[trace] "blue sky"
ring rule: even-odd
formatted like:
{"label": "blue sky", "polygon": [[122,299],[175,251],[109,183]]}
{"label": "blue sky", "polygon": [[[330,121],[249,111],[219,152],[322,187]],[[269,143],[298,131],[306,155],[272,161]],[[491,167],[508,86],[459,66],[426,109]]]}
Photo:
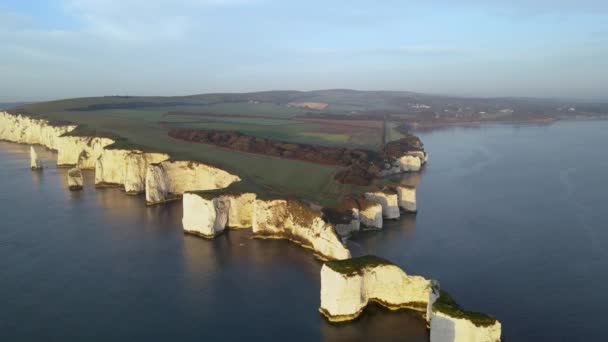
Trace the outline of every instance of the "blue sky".
{"label": "blue sky", "polygon": [[304,90],[334,88],[381,90],[403,90],[469,96],[524,96],[608,99],[608,1],[510,0],[343,1],[233,0],[42,0],[36,1],[0,0],[0,101],[41,100],[59,98],[116,94],[141,95],[173,95],[229,91],[233,92],[278,89]]}

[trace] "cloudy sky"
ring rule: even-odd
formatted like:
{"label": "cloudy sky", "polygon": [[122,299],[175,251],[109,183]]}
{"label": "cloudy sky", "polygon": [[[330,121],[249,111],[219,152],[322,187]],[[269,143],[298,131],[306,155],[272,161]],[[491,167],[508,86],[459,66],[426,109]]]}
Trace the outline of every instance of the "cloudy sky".
{"label": "cloudy sky", "polygon": [[233,92],[278,89],[302,90],[336,88],[401,90],[459,95],[494,96],[530,96],[608,99],[608,0],[590,0],[403,0],[399,1],[319,0],[296,1],[284,0],[51,0],[0,0],[0,101],[42,100],[58,98],[115,94],[128,95],[171,95],[229,91]]}

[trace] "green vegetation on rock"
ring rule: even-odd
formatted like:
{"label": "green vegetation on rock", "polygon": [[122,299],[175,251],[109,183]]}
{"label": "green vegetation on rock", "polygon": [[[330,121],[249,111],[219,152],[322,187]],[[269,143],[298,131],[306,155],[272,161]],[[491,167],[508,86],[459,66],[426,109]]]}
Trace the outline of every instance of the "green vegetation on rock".
{"label": "green vegetation on rock", "polygon": [[493,316],[482,313],[463,310],[448,293],[444,291],[440,291],[440,296],[434,304],[433,307],[433,311],[439,312],[454,318],[465,319],[470,321],[477,326],[490,326],[496,323],[496,319]]}
{"label": "green vegetation on rock", "polygon": [[367,255],[365,256],[342,260],[329,261],[325,263],[326,266],[337,272],[342,274],[349,275],[361,274],[365,269],[372,268],[379,266],[388,265],[395,265],[387,260],[381,258],[374,255]]}

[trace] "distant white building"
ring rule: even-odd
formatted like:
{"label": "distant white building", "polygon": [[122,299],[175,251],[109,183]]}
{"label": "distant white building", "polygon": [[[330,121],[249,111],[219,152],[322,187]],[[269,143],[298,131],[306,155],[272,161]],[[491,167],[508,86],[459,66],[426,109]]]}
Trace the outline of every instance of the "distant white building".
{"label": "distant white building", "polygon": [[431,107],[431,106],[424,104],[410,104],[410,108],[415,109],[430,109]]}

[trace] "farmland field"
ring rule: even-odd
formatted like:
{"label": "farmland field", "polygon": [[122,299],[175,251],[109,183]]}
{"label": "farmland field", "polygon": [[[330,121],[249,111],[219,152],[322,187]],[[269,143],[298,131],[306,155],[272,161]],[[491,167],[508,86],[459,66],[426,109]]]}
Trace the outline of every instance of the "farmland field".
{"label": "farmland field", "polygon": [[[406,92],[337,90],[307,91],[273,91],[250,93],[225,93],[172,97],[109,96],[82,98],[19,105],[14,111],[28,115],[44,117],[56,122],[68,121],[80,125],[76,134],[103,135],[119,138],[116,147],[135,147],[146,150],[168,152],[174,159],[197,160],[217,166],[238,175],[253,186],[308,198],[322,202],[362,188],[340,184],[333,179],[341,167],[303,161],[248,153],[204,143],[191,142],[170,137],[167,132],[176,129],[233,132],[258,138],[272,139],[281,142],[376,151],[381,150],[386,142],[404,138],[403,130],[409,127],[435,127],[444,124],[491,122],[501,112],[500,121],[516,120],[526,121],[565,116],[560,110],[569,106],[551,100],[487,99],[474,99],[427,95]],[[606,115],[605,105],[578,105],[576,115],[594,117]]]}

